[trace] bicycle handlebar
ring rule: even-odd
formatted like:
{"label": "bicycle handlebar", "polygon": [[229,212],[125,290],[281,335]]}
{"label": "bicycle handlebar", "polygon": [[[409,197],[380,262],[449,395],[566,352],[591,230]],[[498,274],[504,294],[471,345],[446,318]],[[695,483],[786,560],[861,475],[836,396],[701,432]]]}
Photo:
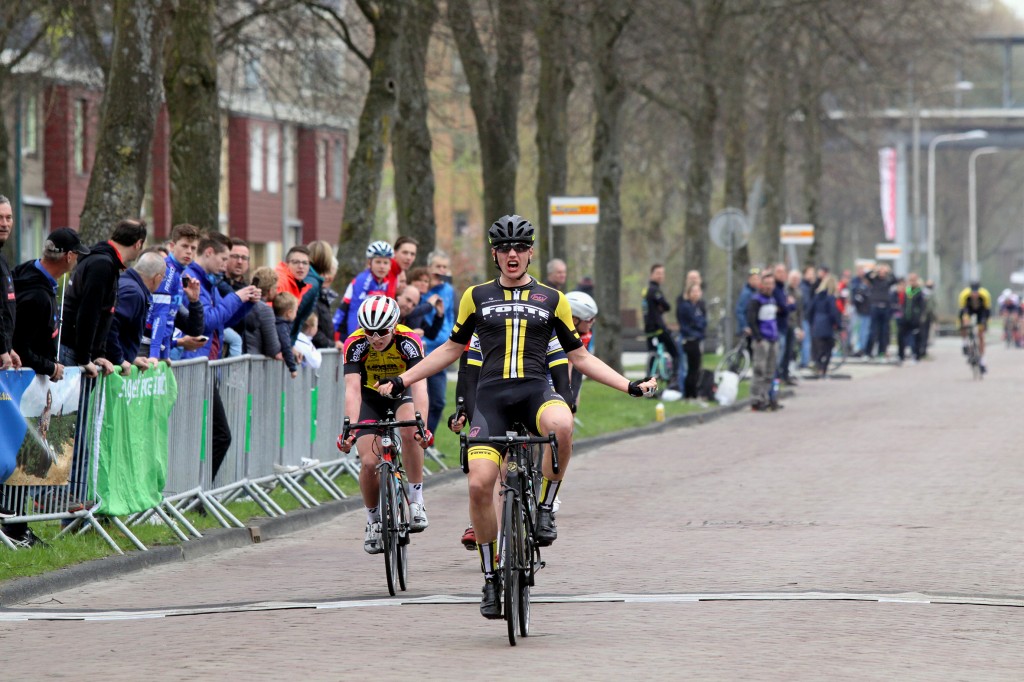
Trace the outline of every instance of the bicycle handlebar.
{"label": "bicycle handlebar", "polygon": [[[416,412],[414,420],[400,420],[389,419],[364,422],[352,425],[349,417],[345,417],[343,424],[342,440],[347,440],[352,430],[368,429],[381,431],[392,428],[415,427],[421,439],[426,440],[425,425],[420,412]],[[388,415],[394,415],[389,409]]]}
{"label": "bicycle handlebar", "polygon": [[468,474],[468,448],[470,444],[510,445],[549,444],[552,452],[552,469],[555,474],[561,473],[558,458],[558,448],[557,439],[554,432],[550,432],[548,436],[513,435],[509,434],[501,436],[491,436],[483,438],[469,436],[465,434],[460,434],[460,458],[464,474]]}

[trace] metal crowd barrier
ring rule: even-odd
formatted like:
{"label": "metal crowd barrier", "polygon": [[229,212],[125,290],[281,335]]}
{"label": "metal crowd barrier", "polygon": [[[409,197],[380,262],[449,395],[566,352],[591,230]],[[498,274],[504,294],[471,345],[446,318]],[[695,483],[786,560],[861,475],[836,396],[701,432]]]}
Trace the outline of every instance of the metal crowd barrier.
{"label": "metal crowd barrier", "polygon": [[[224,506],[230,500],[247,495],[271,517],[286,513],[270,498],[269,489],[279,484],[306,508],[319,503],[300,483],[311,477],[336,500],[346,497],[333,479],[344,473],[358,479],[359,458],[354,454],[339,457],[334,444],[344,416],[344,383],[342,357],[336,349],[322,350],[323,361],[319,370],[303,369],[292,379],[283,363],[263,357],[245,356],[209,362],[204,358],[175,362],[171,367],[178,385],[178,396],[168,422],[168,471],[161,505],[128,518],[129,523],[140,523],[156,515],[183,541],[201,536],[182,513],[197,507],[207,511],[224,526],[243,526]],[[73,502],[86,499],[87,481],[100,456],[95,428],[102,415],[103,403],[92,396],[102,396],[102,379],[82,379],[73,468],[68,486],[0,486],[0,501],[21,514],[7,522],[70,519],[74,523],[61,533],[94,527],[117,552],[121,551],[87,508],[69,513]],[[216,383],[233,437],[215,481],[212,477],[212,427],[213,393]],[[140,549],[146,549],[119,519],[110,520]],[[0,532],[0,542],[13,549],[11,541]]]}

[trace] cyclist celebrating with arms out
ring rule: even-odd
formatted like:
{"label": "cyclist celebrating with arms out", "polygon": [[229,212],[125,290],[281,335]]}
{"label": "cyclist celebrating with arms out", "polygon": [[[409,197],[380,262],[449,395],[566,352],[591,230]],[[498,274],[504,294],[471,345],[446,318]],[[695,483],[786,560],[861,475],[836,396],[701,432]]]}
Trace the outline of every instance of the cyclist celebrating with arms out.
{"label": "cyclist celebrating with arms out", "polygon": [[959,315],[961,322],[961,336],[963,340],[963,353],[968,355],[967,327],[970,323],[970,317],[975,317],[977,330],[977,341],[979,357],[979,366],[982,373],[987,372],[984,360],[985,346],[985,336],[984,336],[991,310],[991,296],[987,289],[981,287],[979,282],[973,281],[969,286],[961,291],[959,295]]}
{"label": "cyclist celebrating with arms out", "polygon": [[[562,293],[538,282],[527,273],[536,232],[530,222],[516,214],[499,218],[488,230],[492,258],[500,273],[495,280],[468,288],[462,297],[457,317],[449,339],[422,361],[396,377],[381,379],[378,389],[382,395],[392,395],[457,361],[475,331],[480,339],[482,362],[470,433],[474,437],[501,436],[519,422],[538,435],[555,432],[559,445],[560,475],[553,474],[549,453],[545,457],[537,523],[537,544],[548,545],[558,537],[551,508],[571,455],[573,418],[565,399],[550,386],[547,379],[547,351],[552,336],[556,335],[574,367],[591,378],[636,397],[652,394],[658,384],[652,379],[631,382],[587,351],[572,324],[570,305]],[[468,452],[470,513],[485,578],[480,612],[487,618],[501,618],[499,574],[497,570],[497,521],[492,497],[502,457],[495,447],[475,444]]]}
{"label": "cyclist celebrating with arms out", "polygon": [[[384,419],[388,409],[394,410],[397,421],[414,420],[416,411],[426,413],[427,399],[425,384],[412,387],[412,396],[404,396],[393,399],[383,397],[374,390],[375,384],[385,376],[414,367],[424,357],[420,338],[408,328],[398,324],[400,310],[397,302],[385,295],[372,295],[360,304],[357,314],[359,327],[344,342],[345,412],[352,421],[375,421]],[[370,554],[381,553],[381,520],[378,506],[379,482],[376,473],[376,453],[380,448],[376,434],[354,430],[347,440],[338,442],[339,449],[347,453],[356,441],[362,463],[359,482],[367,512],[367,523],[363,549]],[[433,440],[432,433],[426,431],[427,442],[416,444],[419,436],[414,427],[402,427],[401,432],[409,483],[410,532],[420,532],[427,528],[428,521],[423,502],[423,447],[429,446]]]}

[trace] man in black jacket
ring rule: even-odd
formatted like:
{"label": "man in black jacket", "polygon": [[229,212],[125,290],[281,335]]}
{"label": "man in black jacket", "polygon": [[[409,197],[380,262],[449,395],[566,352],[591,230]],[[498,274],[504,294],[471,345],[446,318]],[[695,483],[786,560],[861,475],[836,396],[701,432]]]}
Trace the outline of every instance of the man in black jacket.
{"label": "man in black jacket", "polygon": [[[660,288],[665,276],[665,270],[663,264],[654,264],[651,268],[649,281],[647,287],[642,291],[643,301],[644,330],[647,342],[647,347],[651,354],[647,374],[653,374],[652,368],[656,346],[656,339],[660,341],[665,350],[672,357],[673,367],[678,369],[680,360],[679,351],[666,326],[663,319],[662,315],[672,309]],[[674,387],[676,383],[676,375],[674,370],[669,386]]]}
{"label": "man in black jacket", "polygon": [[[13,350],[13,337],[15,326],[16,310],[15,292],[11,270],[1,252],[0,254],[0,370],[21,368],[21,361],[16,351]],[[0,195],[0,250],[12,234],[14,221],[12,207],[10,201],[7,197]]]}
{"label": "man in black jacket", "polygon": [[99,366],[107,375],[113,371],[113,366],[106,358],[106,341],[117,300],[119,275],[142,250],[147,231],[145,222],[126,218],[116,225],[110,240],[91,246],[89,255],[83,258],[72,279],[65,296],[63,322],[60,347],[60,359],[66,365],[80,365],[87,376],[97,376]]}
{"label": "man in black jacket", "polygon": [[78,234],[70,228],[57,228],[47,237],[41,258],[23,263],[14,270],[18,324],[13,339],[14,347],[27,367],[55,382],[63,378],[64,366],[58,362],[57,343],[59,312],[57,301],[57,289],[59,279],[74,268],[80,255],[88,255],[89,249],[82,245]]}

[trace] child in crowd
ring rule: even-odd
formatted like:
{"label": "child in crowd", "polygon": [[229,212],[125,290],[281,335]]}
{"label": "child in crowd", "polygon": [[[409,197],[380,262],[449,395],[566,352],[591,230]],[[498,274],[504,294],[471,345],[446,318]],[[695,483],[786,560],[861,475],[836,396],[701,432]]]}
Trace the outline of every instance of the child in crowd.
{"label": "child in crowd", "polygon": [[336,340],[344,340],[359,327],[357,315],[360,304],[370,296],[381,295],[394,299],[397,294],[397,273],[392,269],[393,247],[386,241],[374,241],[366,249],[367,269],[355,277],[348,286],[333,319]]}
{"label": "child in crowd", "polygon": [[298,363],[302,361],[302,353],[296,353],[291,344],[290,337],[291,327],[296,317],[298,305],[298,299],[293,295],[287,292],[279,292],[274,300],[273,307],[275,318],[275,324],[280,342],[283,356],[286,365],[293,378],[297,376]]}
{"label": "child in crowd", "polygon": [[318,316],[314,313],[307,317],[297,337],[295,348],[302,356],[302,365],[316,370],[321,366],[322,360],[322,356],[320,350],[314,347],[312,338],[316,333],[318,328],[319,320]]}

